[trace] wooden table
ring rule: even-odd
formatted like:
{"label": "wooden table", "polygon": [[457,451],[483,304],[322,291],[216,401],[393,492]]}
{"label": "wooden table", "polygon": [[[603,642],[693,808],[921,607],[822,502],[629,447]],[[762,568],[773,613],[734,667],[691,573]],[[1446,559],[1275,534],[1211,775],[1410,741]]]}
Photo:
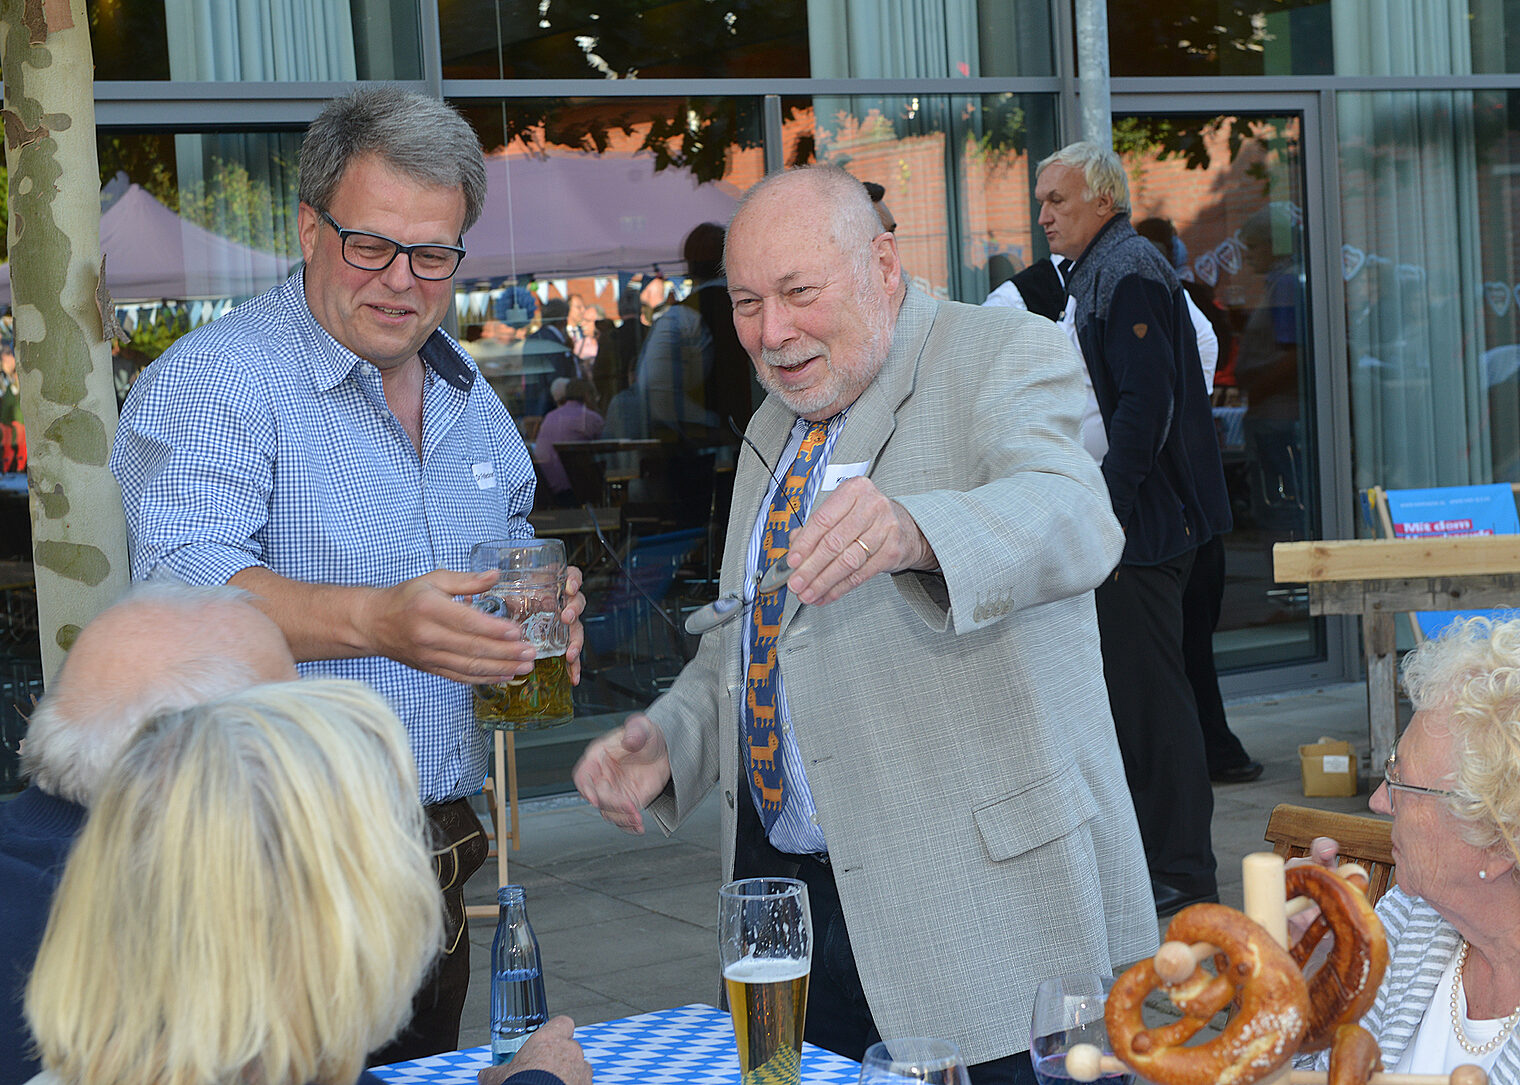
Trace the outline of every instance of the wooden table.
{"label": "wooden table", "polygon": [[1423,539],[1314,541],[1274,545],[1274,576],[1279,583],[1308,583],[1311,615],[1361,615],[1367,674],[1368,714],[1372,769],[1377,773],[1393,748],[1397,728],[1395,615],[1408,612],[1520,606],[1520,536],[1477,536]]}

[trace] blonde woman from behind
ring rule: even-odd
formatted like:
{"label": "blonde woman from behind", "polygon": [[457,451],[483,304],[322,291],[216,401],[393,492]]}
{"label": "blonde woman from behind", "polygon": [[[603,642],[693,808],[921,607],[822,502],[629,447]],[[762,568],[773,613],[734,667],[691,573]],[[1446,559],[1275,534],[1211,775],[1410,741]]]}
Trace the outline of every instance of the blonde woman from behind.
{"label": "blonde woman from behind", "polygon": [[442,917],[411,753],[403,729],[383,700],[361,682],[326,680],[265,685],[148,722],[109,776],[66,866],[24,1004],[46,1071],[35,1080],[75,1085],[346,1085],[375,1079],[363,1071],[365,1054],[384,1043],[409,1016],[412,995],[441,947]]}

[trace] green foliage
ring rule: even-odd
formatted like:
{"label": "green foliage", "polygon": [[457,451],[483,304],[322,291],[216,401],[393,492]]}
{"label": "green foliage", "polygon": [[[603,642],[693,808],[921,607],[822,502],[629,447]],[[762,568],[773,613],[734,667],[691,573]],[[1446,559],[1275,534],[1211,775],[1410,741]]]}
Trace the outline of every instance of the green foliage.
{"label": "green foliage", "polygon": [[287,236],[286,225],[290,218],[289,209],[295,206],[296,164],[276,160],[280,175],[290,179],[288,190],[279,192],[267,179],[253,177],[246,165],[213,157],[213,176],[210,182],[199,182],[179,192],[179,213],[187,220],[245,245],[268,252],[283,253],[292,250],[294,236]]}
{"label": "green foliage", "polygon": [[123,345],[123,352],[140,357],[143,365],[156,358],[178,339],[192,330],[190,312],[187,307],[164,305],[157,308],[151,319],[139,319],[131,331],[128,339]]}
{"label": "green foliage", "polygon": [[103,185],[119,172],[125,174],[172,211],[179,211],[180,194],[176,173],[176,159],[173,135],[163,133],[141,133],[129,137],[111,136],[97,140],[97,150],[101,180]]}

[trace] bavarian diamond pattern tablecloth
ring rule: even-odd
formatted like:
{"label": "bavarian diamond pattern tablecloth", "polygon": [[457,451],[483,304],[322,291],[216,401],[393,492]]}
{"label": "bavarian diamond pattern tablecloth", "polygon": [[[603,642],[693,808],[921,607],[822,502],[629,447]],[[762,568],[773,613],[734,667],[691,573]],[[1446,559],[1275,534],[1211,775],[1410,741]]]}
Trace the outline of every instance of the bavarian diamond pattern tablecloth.
{"label": "bavarian diamond pattern tablecloth", "polygon": [[[598,1024],[578,1026],[575,1035],[594,1070],[595,1085],[738,1085],[739,1073],[732,1024],[727,1012],[696,1004]],[[475,1085],[477,1071],[490,1063],[489,1047],[479,1047],[372,1069],[377,1076],[394,1085]],[[805,1043],[802,1058],[803,1085],[857,1085],[860,1064]]]}

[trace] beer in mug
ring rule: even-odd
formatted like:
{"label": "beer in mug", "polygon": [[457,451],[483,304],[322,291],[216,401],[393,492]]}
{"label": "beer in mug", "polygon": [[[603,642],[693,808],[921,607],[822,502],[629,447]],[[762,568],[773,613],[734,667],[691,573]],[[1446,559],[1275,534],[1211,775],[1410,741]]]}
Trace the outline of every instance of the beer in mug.
{"label": "beer in mug", "polygon": [[565,657],[570,631],[559,619],[565,604],[567,567],[562,543],[555,539],[495,540],[475,545],[470,561],[474,571],[496,570],[498,582],[475,599],[474,608],[519,623],[524,638],[534,644],[536,655],[532,672],[505,683],[476,685],[473,690],[476,721],[487,729],[518,730],[544,729],[569,722],[573,717],[570,676]]}

